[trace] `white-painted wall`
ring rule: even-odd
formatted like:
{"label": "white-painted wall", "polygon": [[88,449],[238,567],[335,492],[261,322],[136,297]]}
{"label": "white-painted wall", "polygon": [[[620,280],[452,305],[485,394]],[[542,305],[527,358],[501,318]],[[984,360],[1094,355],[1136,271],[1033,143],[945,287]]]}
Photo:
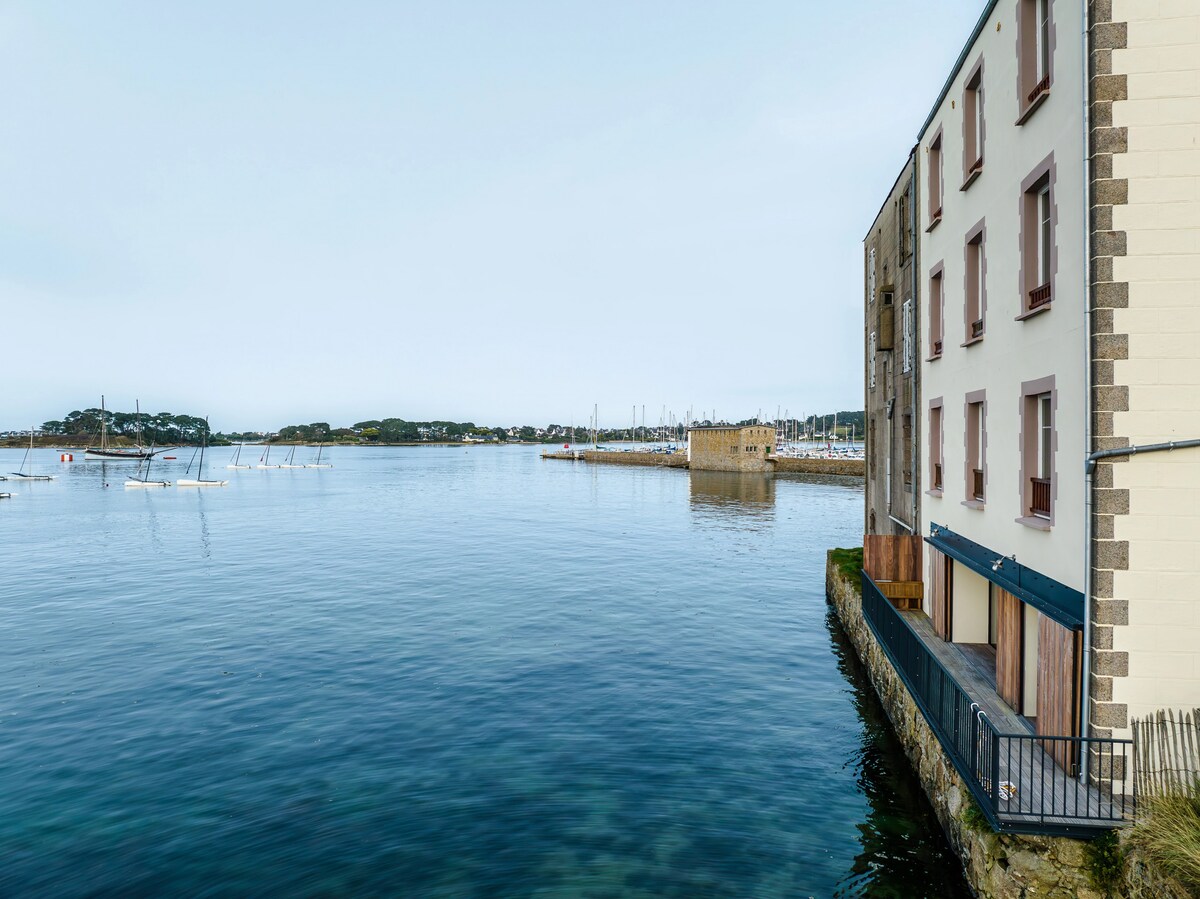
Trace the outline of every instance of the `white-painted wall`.
{"label": "white-painted wall", "polygon": [[953,572],[954,604],[951,625],[951,642],[987,644],[989,635],[989,581],[955,560]]}
{"label": "white-painted wall", "polygon": [[[1001,554],[1015,553],[1019,562],[1077,589],[1083,590],[1085,365],[1084,292],[1087,269],[1084,258],[1085,199],[1083,157],[1082,3],[1054,0],[1055,37],[1052,94],[1023,125],[1017,126],[1017,0],[1005,0],[996,7],[921,140],[922,166],[932,134],[942,126],[945,189],[942,221],[921,240],[921,296],[928,294],[928,273],[940,262],[944,264],[945,334],[943,357],[928,362],[928,344],[922,346],[922,426],[927,428],[929,399],[944,397],[944,496],[926,496],[921,509],[921,532],[927,534],[930,522],[937,522]],[[1020,443],[1021,383],[1051,375],[1056,376],[1057,423],[1055,522],[1051,531],[1037,530],[1015,521],[1024,514]],[[1054,202],[1057,208],[1055,295],[1051,310],[1022,322],[1013,319],[1023,310],[1019,247],[1021,183],[1053,151],[1055,161]],[[986,328],[983,342],[962,348],[966,235],[981,219],[986,219]],[[985,162],[982,176],[962,192],[963,85],[980,54],[984,57]],[[965,393],[986,389],[986,507],[981,510],[966,507]],[[921,222],[929,223],[927,179],[922,178]],[[923,435],[921,472],[930,472],[928,435]],[[923,300],[921,334],[929,334],[929,307]]]}

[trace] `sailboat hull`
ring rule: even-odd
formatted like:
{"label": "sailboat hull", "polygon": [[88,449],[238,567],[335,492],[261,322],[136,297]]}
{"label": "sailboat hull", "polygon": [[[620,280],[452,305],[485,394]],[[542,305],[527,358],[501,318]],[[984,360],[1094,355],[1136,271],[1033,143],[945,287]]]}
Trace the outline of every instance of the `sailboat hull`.
{"label": "sailboat hull", "polygon": [[143,461],[154,456],[151,452],[139,450],[119,450],[95,448],[85,448],[85,459],[95,459],[109,461]]}
{"label": "sailboat hull", "polygon": [[310,463],[302,466],[306,468],[311,468],[328,469],[333,467],[332,464],[322,463]]}
{"label": "sailboat hull", "polygon": [[230,464],[224,467],[227,469],[250,469],[252,466],[245,464],[246,465],[238,464]]}
{"label": "sailboat hull", "polygon": [[177,487],[209,487],[226,486],[229,482],[225,480],[199,480],[181,479],[175,482]]}
{"label": "sailboat hull", "polygon": [[165,481],[148,481],[133,479],[124,482],[124,486],[128,488],[153,487],[169,487],[172,483]]}
{"label": "sailboat hull", "polygon": [[18,473],[11,473],[6,479],[14,480],[50,481],[54,479],[54,476],[38,475],[29,475]]}

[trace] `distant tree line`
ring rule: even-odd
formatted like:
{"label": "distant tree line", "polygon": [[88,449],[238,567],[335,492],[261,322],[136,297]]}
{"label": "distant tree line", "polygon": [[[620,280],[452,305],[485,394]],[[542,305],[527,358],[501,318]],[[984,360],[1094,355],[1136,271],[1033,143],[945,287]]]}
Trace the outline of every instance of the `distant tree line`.
{"label": "distant tree line", "polygon": [[139,433],[144,444],[169,445],[180,445],[198,443],[212,434],[203,417],[165,412],[155,414],[127,412],[90,408],[72,411],[61,420],[45,421],[41,427],[43,434],[99,440],[103,425],[111,436],[137,439]]}
{"label": "distant tree line", "polygon": [[[594,435],[588,427],[551,424],[544,426],[483,426],[470,422],[432,421],[410,421],[399,418],[359,421],[349,427],[333,428],[327,421],[288,425],[275,433],[260,431],[213,433],[202,418],[184,414],[123,412],[91,408],[73,411],[62,419],[44,422],[41,429],[45,435],[98,441],[103,421],[112,437],[137,439],[139,427],[143,444],[170,445],[198,444],[204,438],[211,445],[233,442],[320,442],[365,444],[472,442],[532,442],[581,444],[587,442],[664,440],[678,442],[685,441],[687,427],[682,423],[661,427],[600,428]],[[776,422],[762,421],[798,434],[827,434],[833,429],[834,413]],[[863,434],[865,415],[861,410],[836,412],[838,435]],[[701,426],[728,423],[705,420],[694,423]],[[745,425],[759,423],[759,419],[747,419],[733,424]]]}

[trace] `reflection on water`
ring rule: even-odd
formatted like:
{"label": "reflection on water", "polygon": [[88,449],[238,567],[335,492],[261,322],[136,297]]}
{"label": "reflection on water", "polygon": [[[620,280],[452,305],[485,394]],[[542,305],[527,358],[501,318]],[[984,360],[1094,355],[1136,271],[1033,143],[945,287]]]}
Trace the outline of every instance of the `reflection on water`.
{"label": "reflection on water", "polygon": [[693,512],[712,515],[724,519],[734,516],[739,517],[768,516],[773,515],[776,501],[776,488],[774,476],[769,474],[710,471],[689,471],[690,501]]}
{"label": "reflection on water", "polygon": [[949,897],[957,899],[971,896],[959,872],[959,863],[945,840],[938,820],[851,643],[831,607],[825,619],[838,669],[851,687],[854,708],[862,725],[861,740],[850,762],[855,769],[857,784],[869,804],[866,819],[859,826],[861,849],[835,894],[840,897]]}

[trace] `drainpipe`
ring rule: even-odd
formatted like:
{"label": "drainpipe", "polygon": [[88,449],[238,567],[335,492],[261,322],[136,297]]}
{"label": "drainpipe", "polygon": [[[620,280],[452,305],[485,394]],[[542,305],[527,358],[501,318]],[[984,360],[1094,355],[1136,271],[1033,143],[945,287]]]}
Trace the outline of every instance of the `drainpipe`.
{"label": "drainpipe", "polygon": [[919,144],[912,150],[913,162],[910,195],[910,229],[913,257],[911,268],[911,295],[913,306],[912,363],[912,388],[910,392],[910,415],[912,422],[912,431],[910,441],[910,481],[912,498],[910,516],[912,534],[920,534],[920,525],[917,515],[919,481],[917,477],[920,465],[918,449],[920,429],[916,411],[920,364],[923,354],[919,337],[919,308],[917,303],[918,265],[920,259],[917,226],[917,169],[920,159]]}
{"label": "drainpipe", "polygon": [[1089,771],[1089,749],[1086,741],[1090,734],[1090,686],[1092,647],[1093,529],[1093,474],[1095,462],[1092,458],[1092,422],[1093,398],[1091,310],[1093,269],[1091,259],[1091,200],[1090,187],[1091,165],[1090,142],[1090,6],[1083,7],[1082,50],[1083,164],[1083,255],[1085,271],[1084,299],[1085,369],[1084,437],[1085,451],[1088,455],[1085,470],[1084,563],[1084,606],[1083,655],[1081,669],[1081,703],[1079,717],[1079,732],[1084,741],[1081,754],[1080,780],[1087,784]]}

